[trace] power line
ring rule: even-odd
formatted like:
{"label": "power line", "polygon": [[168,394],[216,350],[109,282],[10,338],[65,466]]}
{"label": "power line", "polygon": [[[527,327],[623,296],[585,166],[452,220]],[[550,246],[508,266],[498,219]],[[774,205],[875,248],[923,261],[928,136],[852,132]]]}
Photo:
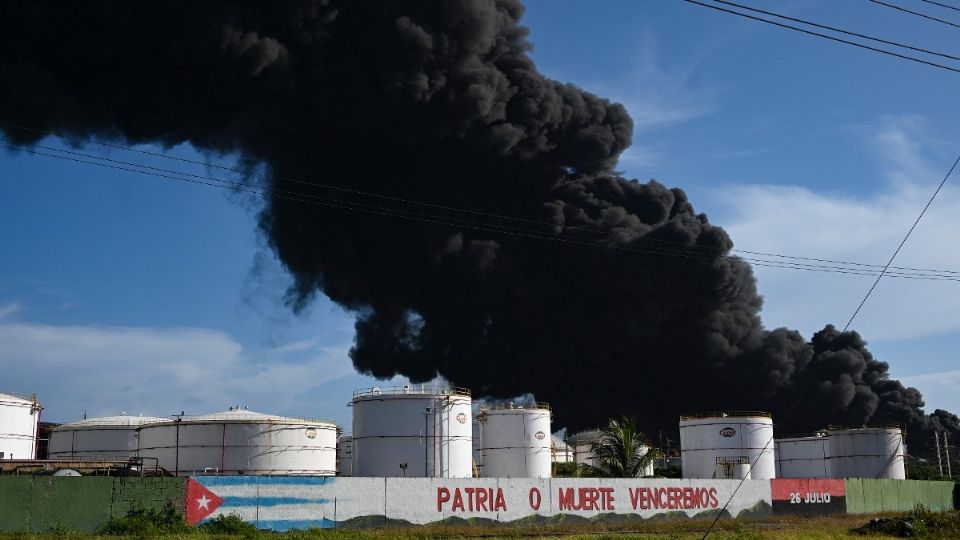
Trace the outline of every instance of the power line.
{"label": "power line", "polygon": [[844,331],[846,331],[857,315],[884,275],[887,269],[902,248],[949,178],[960,161],[959,155],[925,205],[888,261],[887,264],[878,276],[844,327]]}
{"label": "power line", "polygon": [[873,3],[893,9],[902,12],[933,21],[937,22],[957,28],[960,28],[960,24],[912,10],[893,4],[878,0],[867,0]]}
{"label": "power line", "polygon": [[[413,211],[284,190],[275,188],[265,189],[243,183],[207,177],[199,175],[94,156],[85,153],[40,146],[35,147],[54,152],[61,152],[68,155],[36,151],[4,143],[7,148],[16,149],[38,156],[54,158],[172,180],[178,180],[186,182],[259,195],[265,197],[274,196],[282,199],[364,213],[411,220],[534,239],[552,241],[634,253],[675,257],[710,265],[717,260],[728,260],[738,263],[748,263],[762,267],[868,276],[878,276],[877,271],[866,268],[852,268],[821,264],[817,265],[790,261],[761,259],[720,254],[704,255],[693,250],[681,251],[654,246],[646,246],[642,248],[619,246],[589,238],[570,235],[565,237],[508,225],[465,221],[459,217],[440,216]],[[960,276],[949,273],[902,272],[888,269],[887,277],[936,281],[949,281],[960,282]]]}
{"label": "power line", "polygon": [[812,26],[818,28],[827,30],[876,42],[903,48],[914,51],[960,61],[960,57],[923,48],[904,44],[881,38],[871,36],[794,17],[779,14],[772,12],[740,4],[726,0],[712,0],[715,2],[732,6],[742,9],[775,17]]}
{"label": "power line", "polygon": [[[882,269],[882,265],[745,250],[733,248],[731,252],[787,260],[773,261],[748,257],[737,257],[764,266],[804,270],[808,268],[796,268],[792,265],[845,270],[850,274],[863,275],[877,275],[876,271],[861,271],[871,269]],[[556,223],[480,211],[397,197],[275,175],[270,175],[273,179],[321,189],[327,189],[385,200],[443,210],[553,228],[558,227]],[[53,132],[23,126],[0,120],[1,125],[45,135],[58,137],[80,143],[94,144],[136,153],[243,174],[249,172],[235,167],[228,167],[116,144],[58,134]],[[37,145],[33,147],[97,160],[101,160],[129,167],[139,167],[168,174],[184,175],[198,180],[209,181],[214,179],[207,175],[199,175],[143,165],[72,151]],[[891,266],[888,269],[907,271],[890,273],[892,277],[914,278],[928,275],[950,279],[960,275],[960,271]],[[649,242],[682,247],[685,252],[705,251],[704,260],[711,260],[716,257],[731,257],[722,253],[725,248],[699,245],[691,246],[687,243],[665,239],[643,238]],[[612,234],[592,228],[574,225],[562,225],[563,229],[603,236],[592,241],[611,240]],[[791,262],[800,260],[834,265],[810,265]],[[248,187],[248,184],[230,182],[229,188]],[[273,188],[273,192],[283,194],[301,194]],[[0,140],[13,141],[0,135]],[[319,195],[304,195],[315,199]],[[343,202],[327,198],[328,201]],[[373,208],[385,210],[382,206]],[[225,180],[214,180],[221,183]],[[536,233],[544,234],[542,230]]]}
{"label": "power line", "polygon": [[941,69],[957,73],[960,73],[960,69],[933,62],[907,55],[883,49],[837,37],[801,28],[791,25],[759,17],[714,5],[709,4],[696,0],[682,0],[688,3],[694,4],[711,9],[735,15],[760,22],[762,22],[783,28],[860,48],[914,62]]}
{"label": "power line", "polygon": [[924,2],[942,7],[956,11],[960,11],[960,8],[950,5],[932,0],[920,0]]}

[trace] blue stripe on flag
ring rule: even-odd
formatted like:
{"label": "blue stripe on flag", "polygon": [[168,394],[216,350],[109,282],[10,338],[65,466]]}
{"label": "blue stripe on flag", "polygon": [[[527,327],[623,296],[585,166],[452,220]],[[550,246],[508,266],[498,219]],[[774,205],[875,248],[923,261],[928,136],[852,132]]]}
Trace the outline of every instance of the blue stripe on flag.
{"label": "blue stripe on flag", "polygon": [[281,532],[292,530],[305,530],[317,528],[327,529],[334,528],[336,523],[332,520],[323,518],[314,520],[260,520],[256,522],[256,526],[261,529],[267,529],[272,531]]}
{"label": "blue stripe on flag", "polygon": [[329,499],[321,498],[285,497],[277,497],[273,496],[261,497],[251,496],[247,497],[241,496],[223,496],[224,506],[275,506],[301,504],[325,504],[329,502]]}

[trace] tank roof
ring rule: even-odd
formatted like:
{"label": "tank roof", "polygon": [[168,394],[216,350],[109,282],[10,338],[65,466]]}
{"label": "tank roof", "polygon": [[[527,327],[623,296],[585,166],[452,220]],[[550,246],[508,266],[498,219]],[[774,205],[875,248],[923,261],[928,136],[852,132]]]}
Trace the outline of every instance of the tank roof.
{"label": "tank roof", "polygon": [[829,425],[827,428],[827,432],[865,431],[870,430],[888,430],[893,429],[902,430],[902,426],[898,423],[868,423],[870,424],[850,425]]}
{"label": "tank roof", "polygon": [[333,421],[313,418],[294,418],[268,414],[238,408],[234,408],[227,411],[197,416],[184,416],[177,420],[164,419],[163,424],[169,424],[179,422],[183,424],[232,423],[270,423],[326,425],[337,427]]}
{"label": "tank roof", "polygon": [[80,428],[109,427],[134,427],[149,423],[165,422],[170,420],[168,418],[152,417],[147,416],[117,415],[85,419],[74,422],[65,423],[53,429],[59,431],[63,431]]}
{"label": "tank roof", "polygon": [[494,411],[498,412],[511,411],[519,411],[517,412],[544,410],[549,412],[551,409],[550,404],[545,402],[525,403],[519,403],[521,404],[497,402],[493,404],[481,404],[480,409],[481,411],[490,412]]}
{"label": "tank roof", "polygon": [[598,429],[591,429],[578,432],[568,436],[568,441],[572,442],[575,444],[587,442],[593,442],[599,440],[603,434],[602,430]]}
{"label": "tank roof", "polygon": [[27,404],[37,404],[38,402],[36,395],[27,395],[19,394],[8,392],[0,392],[0,401],[4,401],[11,402]]}
{"label": "tank roof", "polygon": [[700,419],[721,418],[772,418],[772,414],[770,412],[760,411],[727,411],[725,412],[709,412],[697,413],[686,415],[680,415],[680,421]]}
{"label": "tank roof", "polygon": [[552,435],[551,438],[551,446],[556,449],[572,450],[572,447],[559,437]]}
{"label": "tank roof", "polygon": [[382,396],[398,397],[407,396],[459,396],[470,397],[471,393],[469,389],[456,387],[445,387],[418,385],[406,385],[402,386],[397,386],[373,387],[354,390],[353,395],[353,400],[368,398],[376,398]]}

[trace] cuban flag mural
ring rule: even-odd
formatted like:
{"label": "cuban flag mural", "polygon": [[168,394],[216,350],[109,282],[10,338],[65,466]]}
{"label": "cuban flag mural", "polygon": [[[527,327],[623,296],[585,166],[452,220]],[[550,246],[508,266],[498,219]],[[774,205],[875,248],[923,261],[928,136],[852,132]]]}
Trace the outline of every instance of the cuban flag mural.
{"label": "cuban flag mural", "polygon": [[190,525],[197,525],[221,515],[234,514],[262,529],[285,531],[296,529],[327,528],[333,527],[335,522],[335,503],[324,494],[337,479],[330,477],[212,476],[191,477],[187,487],[186,516]]}

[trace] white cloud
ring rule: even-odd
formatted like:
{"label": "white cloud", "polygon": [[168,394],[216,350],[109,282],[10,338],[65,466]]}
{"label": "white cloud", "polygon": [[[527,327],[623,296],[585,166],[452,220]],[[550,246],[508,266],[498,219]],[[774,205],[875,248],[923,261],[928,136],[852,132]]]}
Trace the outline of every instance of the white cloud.
{"label": "white cloud", "polygon": [[926,404],[925,411],[930,412],[938,408],[955,412],[957,408],[958,396],[960,396],[960,370],[955,370],[944,372],[927,374],[900,378],[901,382],[907,386],[911,386],[921,389]]}
{"label": "white cloud", "polygon": [[[796,186],[760,185],[734,186],[717,195],[726,217],[722,223],[738,246],[749,250],[884,265],[945,173],[922,154],[920,125],[916,119],[887,119],[872,140],[886,165],[886,184],[879,192],[865,196],[840,196]],[[829,323],[842,327],[873,282],[874,277],[769,268],[755,265],[759,288],[765,298],[764,319],[767,326],[787,326],[800,329],[807,335]],[[881,282],[852,326],[873,342],[928,336],[960,330],[960,282],[885,278]],[[960,271],[960,250],[955,249],[960,230],[960,190],[948,182],[894,262],[895,266],[943,269]]]}
{"label": "white cloud", "polygon": [[0,305],[0,321],[20,311],[20,304],[16,302],[11,302],[4,304]]}
{"label": "white cloud", "polygon": [[311,416],[304,396],[318,386],[353,373],[346,348],[324,347],[305,342],[282,346],[255,354],[246,350],[230,336],[221,331],[190,328],[152,328],[73,326],[9,323],[0,325],[0,364],[4,367],[1,387],[23,393],[37,393],[55,420],[73,420],[85,411],[92,416],[124,412],[163,416],[184,410],[193,414],[219,411],[240,403],[266,412]]}

